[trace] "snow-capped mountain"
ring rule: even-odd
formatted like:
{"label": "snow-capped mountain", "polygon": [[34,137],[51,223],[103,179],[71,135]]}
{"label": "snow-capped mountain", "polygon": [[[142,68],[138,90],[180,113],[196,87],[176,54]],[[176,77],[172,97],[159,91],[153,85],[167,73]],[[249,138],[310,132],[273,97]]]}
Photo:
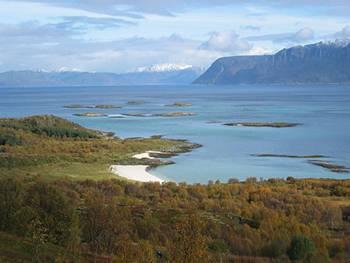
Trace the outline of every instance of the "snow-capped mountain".
{"label": "snow-capped mountain", "polygon": [[204,71],[189,65],[165,64],[161,65],[157,65],[146,68],[140,69],[136,72],[125,73],[123,74],[96,72],[83,72],[76,70],[70,70],[65,68],[55,71],[36,70],[38,71],[12,71],[0,73],[0,86],[105,86],[128,85],[169,85],[190,84]]}
{"label": "snow-capped mountain", "polygon": [[193,68],[193,66],[192,65],[178,64],[158,64],[147,67],[140,67],[135,71],[138,72],[164,72],[179,71]]}
{"label": "snow-capped mountain", "polygon": [[327,41],[318,43],[321,45],[325,45],[337,47],[342,48],[348,46],[350,43],[350,39],[338,39],[334,41]]}

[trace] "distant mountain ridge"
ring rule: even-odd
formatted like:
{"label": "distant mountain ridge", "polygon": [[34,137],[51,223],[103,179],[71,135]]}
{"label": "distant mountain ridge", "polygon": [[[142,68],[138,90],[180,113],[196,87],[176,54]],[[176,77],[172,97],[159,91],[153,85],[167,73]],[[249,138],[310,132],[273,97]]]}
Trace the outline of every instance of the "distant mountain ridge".
{"label": "distant mountain ridge", "polygon": [[340,40],[333,42],[324,42],[303,46],[298,46],[282,50],[273,55],[249,56],[237,56],[221,58],[215,61],[207,71],[194,81],[195,84],[212,84],[225,85],[232,84],[289,83],[350,83],[350,41],[346,40]]}
{"label": "distant mountain ridge", "polygon": [[11,71],[0,73],[0,87],[3,86],[108,86],[131,85],[165,85],[188,84],[192,83],[203,71],[197,68],[191,67],[187,67],[182,69],[178,69],[174,68],[170,71],[165,69],[157,71],[155,70],[151,71],[147,70],[121,74],[96,72],[98,73],[73,71],[55,71],[51,72],[45,71]]}
{"label": "distant mountain ridge", "polygon": [[141,67],[137,69],[137,72],[164,72],[179,71],[193,69],[193,67],[192,65],[180,64],[158,64],[148,67]]}

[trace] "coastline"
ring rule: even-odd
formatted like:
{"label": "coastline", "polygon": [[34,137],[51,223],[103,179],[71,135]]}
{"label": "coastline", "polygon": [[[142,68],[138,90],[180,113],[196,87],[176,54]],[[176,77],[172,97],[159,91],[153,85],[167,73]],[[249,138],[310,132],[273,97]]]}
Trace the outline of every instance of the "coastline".
{"label": "coastline", "polygon": [[167,182],[149,173],[148,171],[151,167],[147,165],[111,165],[110,167],[110,171],[114,174],[121,177],[131,180],[139,182],[157,182],[162,183]]}
{"label": "coastline", "polygon": [[[121,177],[131,180],[139,182],[156,182],[163,183],[166,181],[155,176],[148,172],[152,166],[148,165],[111,165],[110,167],[110,171],[114,174]],[[165,154],[164,152],[156,151],[146,151],[146,152],[133,155],[132,158],[139,160],[144,160],[142,159],[151,160],[156,160],[157,158],[151,156],[151,154]]]}

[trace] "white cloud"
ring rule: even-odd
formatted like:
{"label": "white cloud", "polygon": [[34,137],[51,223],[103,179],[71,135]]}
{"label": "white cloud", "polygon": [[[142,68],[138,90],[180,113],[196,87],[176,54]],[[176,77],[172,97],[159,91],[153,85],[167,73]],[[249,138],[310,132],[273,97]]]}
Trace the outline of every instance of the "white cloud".
{"label": "white cloud", "polygon": [[252,48],[251,44],[247,41],[240,38],[239,39],[239,35],[232,31],[227,31],[223,32],[213,32],[210,37],[208,41],[204,42],[199,48],[204,49],[225,52],[238,53],[243,51],[247,51],[251,49]]}
{"label": "white cloud", "polygon": [[[0,43],[7,52],[0,52],[0,59],[4,64],[0,66],[0,71],[30,69],[35,70],[44,68],[51,71],[59,69],[63,67],[70,68],[78,68],[83,71],[127,72],[132,71],[141,66],[170,63],[173,64],[190,64],[198,67],[207,66],[215,59],[224,54],[216,51],[207,51],[199,50],[200,41],[184,38],[178,35],[170,35],[169,37],[153,38],[148,38],[134,37],[117,40],[101,42],[72,38],[68,35],[61,38],[56,38],[57,42],[53,44],[44,44],[40,42],[40,36],[36,34],[31,36],[26,35],[24,39],[16,33],[15,36],[9,35],[2,37]],[[37,32],[42,27],[36,23],[38,29],[34,26],[29,30]],[[25,43],[31,43],[23,45],[18,39],[24,40]],[[51,36],[45,38],[46,42],[51,40]]]}
{"label": "white cloud", "polygon": [[350,25],[348,25],[344,27],[341,31],[336,33],[335,36],[337,38],[345,39],[350,38]]}
{"label": "white cloud", "polygon": [[[220,56],[269,54],[277,51],[281,48],[323,40],[321,36],[326,36],[330,39],[339,38],[350,38],[350,25],[340,29],[345,24],[350,22],[349,18],[340,15],[350,8],[350,0],[333,0],[331,6],[327,0],[248,0],[243,2],[236,0],[117,0],[0,0],[0,14],[2,18],[0,25],[0,62],[0,71],[12,69],[32,69],[45,68],[51,70],[67,67],[90,71],[100,71],[123,72],[132,70],[138,67],[164,63],[189,64],[196,66],[207,66]],[[36,21],[30,21],[34,16]],[[255,13],[260,16],[251,16]],[[312,8],[317,4],[317,8]]]}
{"label": "white cloud", "polygon": [[246,55],[269,55],[275,53],[275,50],[274,50],[269,47],[258,46],[254,47],[250,50],[249,51]]}
{"label": "white cloud", "polygon": [[308,41],[310,41],[314,39],[314,31],[310,28],[305,27],[301,29],[296,32],[291,33],[287,33],[271,34],[256,36],[247,37],[246,39],[250,41],[270,41],[278,43],[284,42],[297,44],[295,43],[304,43]]}
{"label": "white cloud", "polygon": [[[175,13],[191,10],[197,8],[222,6],[225,5],[235,5],[242,6],[242,2],[243,1],[227,0],[166,0],[168,1],[160,0],[88,0],[90,1],[82,0],[13,0],[11,1],[28,2],[33,2],[46,3],[51,5],[68,7],[100,13],[116,15],[123,13],[126,15],[134,15],[133,12],[150,13],[165,15],[172,15]],[[290,9],[304,8],[302,9],[310,8],[314,9],[317,5],[319,13],[322,9],[322,11],[326,13],[347,15],[350,10],[350,4],[349,0],[332,0],[331,5],[328,0],[260,0],[246,0],[243,4],[247,5],[264,6],[269,6],[275,8],[292,10]]]}
{"label": "white cloud", "polygon": [[310,28],[303,28],[296,32],[291,38],[292,41],[299,42],[303,42],[311,40],[315,39],[314,38],[314,31]]}

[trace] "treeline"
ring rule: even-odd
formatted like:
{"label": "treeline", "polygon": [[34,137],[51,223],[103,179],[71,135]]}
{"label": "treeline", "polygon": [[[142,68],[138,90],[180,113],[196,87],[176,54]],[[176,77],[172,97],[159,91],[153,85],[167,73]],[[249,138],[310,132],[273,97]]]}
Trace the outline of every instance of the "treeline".
{"label": "treeline", "polygon": [[350,262],[350,256],[350,181],[314,180],[272,180],[260,182],[251,179],[243,183],[232,180],[226,184],[217,183],[205,185],[194,185],[167,183],[162,185],[154,183],[142,184],[130,183],[117,180],[99,181],[71,181],[67,179],[48,182],[42,177],[4,177],[0,179],[0,238],[5,232],[30,245],[30,249],[22,253],[7,251],[3,253],[0,240],[0,258],[5,262],[22,262],[26,260],[36,262],[292,262]]}

